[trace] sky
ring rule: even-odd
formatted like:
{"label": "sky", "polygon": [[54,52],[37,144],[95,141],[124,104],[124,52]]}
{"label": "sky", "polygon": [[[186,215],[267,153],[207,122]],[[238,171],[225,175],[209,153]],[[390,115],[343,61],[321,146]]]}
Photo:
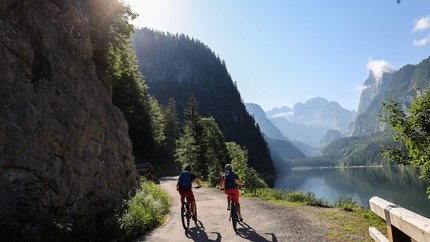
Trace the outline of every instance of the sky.
{"label": "sky", "polygon": [[369,69],[376,77],[384,72],[398,69],[407,64],[417,64],[422,60],[430,56],[430,0],[402,0],[399,5],[396,0],[330,0],[326,1],[308,0],[123,0],[140,16],[132,22],[137,27],[146,27],[174,34],[181,33],[199,40],[207,45],[224,61],[245,102],[257,103],[266,111],[276,107],[287,106],[291,107],[298,102],[303,102],[315,97],[323,97],[331,101],[336,101],[346,109],[357,110],[361,91],[366,88],[363,84],[369,75]]}

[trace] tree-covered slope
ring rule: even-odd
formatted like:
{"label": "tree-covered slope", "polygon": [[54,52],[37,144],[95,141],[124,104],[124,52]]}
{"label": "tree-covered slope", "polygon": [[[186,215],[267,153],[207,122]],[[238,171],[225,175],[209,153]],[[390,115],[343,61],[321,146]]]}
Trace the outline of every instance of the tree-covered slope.
{"label": "tree-covered slope", "polygon": [[383,158],[381,154],[382,150],[391,145],[398,145],[393,141],[389,132],[381,132],[372,136],[354,137],[346,137],[334,141],[322,150],[322,155],[313,157],[291,160],[289,162],[291,166],[297,166],[316,167],[323,166],[327,167],[342,166],[365,166],[372,165],[391,164],[388,160]]}
{"label": "tree-covered slope", "polygon": [[249,164],[263,175],[266,181],[273,182],[275,171],[267,145],[261,133],[252,116],[248,115],[239,93],[223,61],[219,58],[204,44],[185,35],[172,35],[145,29],[138,29],[133,38],[133,44],[139,63],[139,69],[144,76],[149,88],[149,92],[156,97],[160,104],[164,105],[168,103],[169,98],[175,99],[180,117],[183,121],[182,113],[190,96],[194,96],[198,102],[200,113],[204,116],[213,116],[221,129],[227,141],[234,141],[247,148],[249,152]]}
{"label": "tree-covered slope", "polygon": [[290,165],[288,163],[290,160],[304,158],[306,157],[300,150],[290,143],[284,140],[270,139],[272,138],[266,137],[266,140],[268,144],[271,151],[271,155],[275,165],[278,170],[280,170]]}

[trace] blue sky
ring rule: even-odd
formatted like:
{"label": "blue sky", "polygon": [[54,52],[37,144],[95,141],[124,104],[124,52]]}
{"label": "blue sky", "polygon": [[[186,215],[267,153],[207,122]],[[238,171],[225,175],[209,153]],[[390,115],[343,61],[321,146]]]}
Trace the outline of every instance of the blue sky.
{"label": "blue sky", "polygon": [[183,33],[199,40],[207,45],[226,62],[229,71],[245,101],[260,104],[265,110],[286,105],[291,107],[297,102],[302,102],[318,96],[337,102],[347,109],[357,109],[362,84],[369,75],[369,67],[376,72],[383,70],[397,69],[406,64],[416,64],[430,55],[430,0],[402,0],[400,4],[393,0],[339,0],[335,1],[299,0],[135,0],[124,0],[141,16],[132,23],[140,27],[147,27],[172,33]]}

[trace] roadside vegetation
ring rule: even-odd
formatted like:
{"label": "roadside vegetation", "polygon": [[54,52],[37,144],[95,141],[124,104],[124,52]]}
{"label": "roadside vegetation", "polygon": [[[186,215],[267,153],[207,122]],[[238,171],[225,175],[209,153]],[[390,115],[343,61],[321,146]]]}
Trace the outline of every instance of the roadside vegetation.
{"label": "roadside vegetation", "polygon": [[119,217],[118,223],[119,222],[121,234],[120,239],[123,241],[128,241],[143,235],[165,222],[167,213],[169,212],[170,202],[167,193],[155,184],[142,178],[141,185],[141,189],[129,200],[124,204],[125,208]]}
{"label": "roadside vegetation", "polygon": [[144,235],[156,227],[165,222],[170,205],[167,193],[158,186],[142,177],[141,182],[141,188],[137,191],[135,195],[124,201],[123,204],[109,212],[100,214],[94,219],[90,219],[86,217],[77,218],[72,221],[64,219],[60,220],[53,218],[41,218],[41,223],[45,229],[40,231],[36,238],[27,238],[31,241],[125,241],[129,241]]}
{"label": "roadside vegetation", "polygon": [[316,198],[314,193],[310,192],[305,193],[292,191],[279,190],[265,187],[254,190],[247,188],[242,189],[241,194],[246,197],[257,198],[276,203],[285,206],[301,206],[305,210],[313,210],[309,212],[314,215],[311,220],[315,220],[315,222],[323,224],[329,228],[326,237],[327,241],[373,241],[368,233],[368,227],[375,227],[380,231],[384,233],[386,229],[385,221],[380,218],[370,210],[358,205],[351,197],[339,197],[335,203],[331,203],[324,199]]}

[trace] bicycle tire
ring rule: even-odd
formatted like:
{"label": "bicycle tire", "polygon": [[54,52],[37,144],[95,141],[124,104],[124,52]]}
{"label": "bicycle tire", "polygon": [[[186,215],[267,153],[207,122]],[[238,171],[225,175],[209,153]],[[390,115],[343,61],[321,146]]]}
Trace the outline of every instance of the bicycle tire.
{"label": "bicycle tire", "polygon": [[231,215],[232,225],[235,232],[237,230],[237,226],[238,216],[236,206],[234,202],[231,203],[231,208],[230,213],[231,213],[230,217]]}
{"label": "bicycle tire", "polygon": [[189,207],[188,203],[184,203],[186,204],[182,204],[181,209],[181,217],[182,223],[184,230],[188,230],[189,226],[190,217],[189,212]]}

